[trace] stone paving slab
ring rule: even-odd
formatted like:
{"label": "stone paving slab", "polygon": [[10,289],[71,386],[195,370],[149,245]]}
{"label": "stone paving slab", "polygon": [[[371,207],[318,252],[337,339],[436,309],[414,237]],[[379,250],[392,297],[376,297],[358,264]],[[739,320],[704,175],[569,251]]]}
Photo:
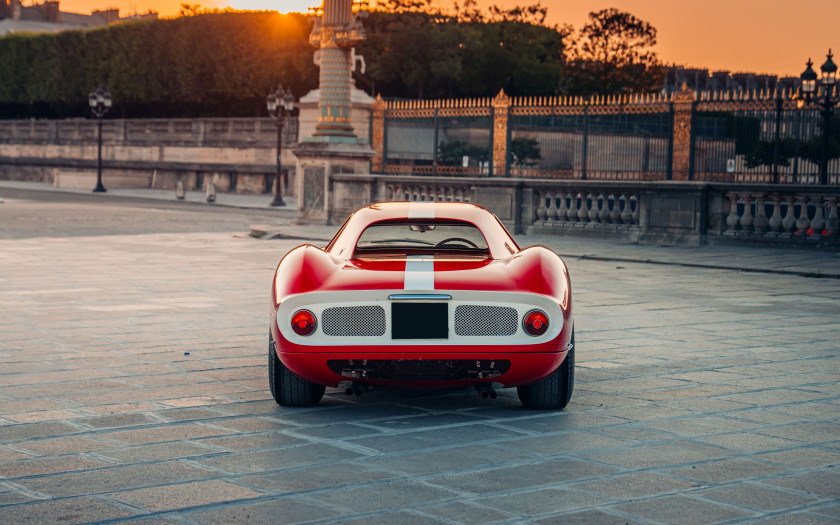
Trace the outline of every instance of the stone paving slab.
{"label": "stone paving slab", "polygon": [[0,240],[0,523],[300,523],[837,523],[840,494],[840,388],[840,280],[568,257],[575,292],[578,370],[575,394],[565,411],[545,412],[522,409],[514,390],[504,389],[497,400],[484,400],[473,390],[423,392],[374,390],[356,398],[332,388],[318,408],[292,409],[277,406],[269,396],[265,364],[268,285],[276,262],[297,240],[263,241],[219,232],[184,236],[169,234]]}

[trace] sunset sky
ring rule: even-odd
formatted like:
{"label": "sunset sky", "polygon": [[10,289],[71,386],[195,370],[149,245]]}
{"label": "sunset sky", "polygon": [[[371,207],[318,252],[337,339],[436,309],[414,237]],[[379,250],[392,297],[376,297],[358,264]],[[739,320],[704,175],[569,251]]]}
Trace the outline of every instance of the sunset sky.
{"label": "sunset sky", "polygon": [[[613,7],[627,11],[657,27],[658,33],[657,54],[666,63],[719,70],[742,71],[797,76],[804,70],[806,61],[810,56],[818,66],[823,63],[827,51],[830,47],[840,52],[840,0],[712,0],[689,2],[668,0],[541,0],[548,9],[549,23],[571,24],[576,30],[586,23],[588,12]],[[318,0],[60,0],[61,9],[67,11],[86,12],[111,6],[120,8],[122,17],[134,12],[158,11],[163,16],[176,16],[181,3],[199,3],[205,7],[232,7],[238,9],[267,9],[283,12],[306,12],[309,7],[322,4]],[[507,8],[535,3],[537,0],[478,0],[480,6],[498,5]],[[452,0],[438,0],[439,5],[452,6]],[[24,5],[29,5],[34,0],[24,0]]]}

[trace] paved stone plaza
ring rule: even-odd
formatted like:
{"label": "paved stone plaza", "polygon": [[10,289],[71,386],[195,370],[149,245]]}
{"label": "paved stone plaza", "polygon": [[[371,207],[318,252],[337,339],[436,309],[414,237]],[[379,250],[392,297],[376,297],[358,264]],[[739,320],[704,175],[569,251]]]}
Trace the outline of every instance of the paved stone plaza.
{"label": "paved stone plaza", "polygon": [[[227,232],[24,238],[0,240],[0,523],[292,523],[303,522],[384,523],[837,523],[840,518],[840,404],[840,279],[692,267],[707,249],[673,250],[657,264],[616,261],[645,248],[592,244],[600,260],[568,256],[576,301],[577,381],[571,404],[561,413],[523,410],[513,390],[501,390],[499,400],[483,400],[474,390],[447,392],[374,391],[352,398],[332,388],[318,408],[288,409],[277,406],[269,395],[266,368],[269,282],[278,259],[300,241],[253,239]],[[840,261],[834,254],[748,250],[750,263],[765,270],[783,268],[798,257],[837,271]],[[547,240],[560,253],[587,253],[585,241]],[[7,198],[4,209],[20,204]]]}

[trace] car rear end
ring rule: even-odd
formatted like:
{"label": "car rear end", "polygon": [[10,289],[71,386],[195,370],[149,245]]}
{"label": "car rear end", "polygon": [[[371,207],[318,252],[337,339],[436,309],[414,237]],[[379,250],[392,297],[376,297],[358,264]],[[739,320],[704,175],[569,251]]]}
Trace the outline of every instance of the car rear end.
{"label": "car rear end", "polygon": [[564,358],[571,336],[570,310],[564,310],[555,298],[531,293],[470,290],[419,290],[391,289],[318,292],[288,297],[278,306],[272,327],[280,359],[294,373],[314,383],[334,386],[343,381],[410,386],[449,386],[490,381],[513,387],[540,380],[557,368]]}

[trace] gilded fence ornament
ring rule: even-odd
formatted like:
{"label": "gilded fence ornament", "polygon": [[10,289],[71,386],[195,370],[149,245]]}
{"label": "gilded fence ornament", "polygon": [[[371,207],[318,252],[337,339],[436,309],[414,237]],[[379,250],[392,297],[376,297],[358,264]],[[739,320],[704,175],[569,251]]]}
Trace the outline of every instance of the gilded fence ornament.
{"label": "gilded fence ornament", "polygon": [[673,162],[672,166],[673,180],[688,180],[689,175],[691,148],[691,126],[692,108],[694,101],[694,92],[684,83],[673,99],[674,109],[673,134]]}
{"label": "gilded fence ornament", "polygon": [[375,174],[383,171],[385,111],[388,106],[379,94],[377,98],[371,106],[371,113],[372,117],[371,122],[371,145],[374,152],[371,169]]}
{"label": "gilded fence ornament", "polygon": [[492,102],[494,119],[493,127],[493,175],[504,176],[506,170],[508,127],[508,114],[511,103],[511,100],[502,89]]}

